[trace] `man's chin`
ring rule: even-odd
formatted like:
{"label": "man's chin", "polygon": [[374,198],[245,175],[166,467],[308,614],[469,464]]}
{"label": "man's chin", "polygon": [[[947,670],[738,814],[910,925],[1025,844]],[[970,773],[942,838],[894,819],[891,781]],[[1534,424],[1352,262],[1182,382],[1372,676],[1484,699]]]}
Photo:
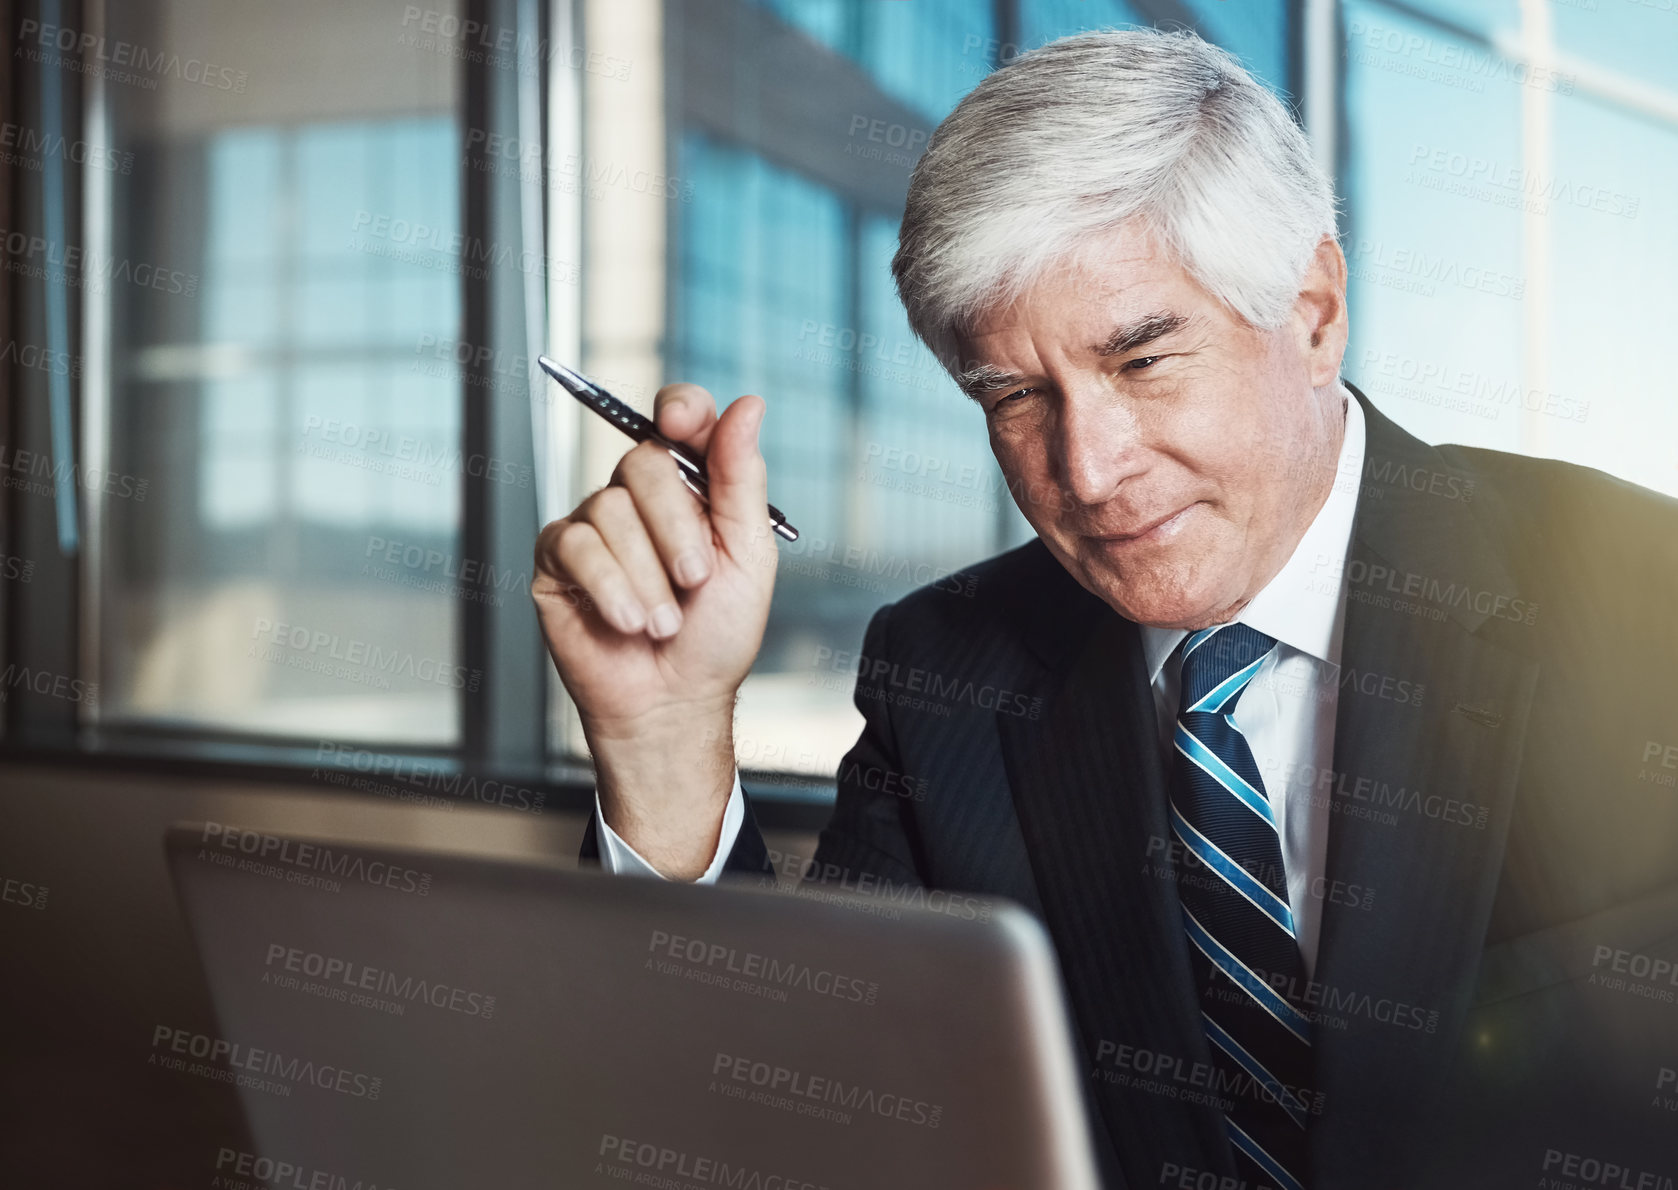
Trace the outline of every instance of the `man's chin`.
{"label": "man's chin", "polygon": [[1145,585],[1124,581],[1109,573],[1097,572],[1086,579],[1085,586],[1125,618],[1141,625],[1165,628],[1197,628],[1217,623],[1221,605],[1215,593],[1155,583]]}
{"label": "man's chin", "polygon": [[1134,623],[1165,628],[1195,628],[1221,622],[1219,612],[1228,605],[1229,593],[1221,586],[1204,582],[1204,566],[1174,567],[1154,558],[1154,565],[1137,566],[1122,574],[1103,550],[1089,550],[1086,538],[1066,538],[1064,546],[1054,538],[1043,536],[1046,546],[1082,586]]}

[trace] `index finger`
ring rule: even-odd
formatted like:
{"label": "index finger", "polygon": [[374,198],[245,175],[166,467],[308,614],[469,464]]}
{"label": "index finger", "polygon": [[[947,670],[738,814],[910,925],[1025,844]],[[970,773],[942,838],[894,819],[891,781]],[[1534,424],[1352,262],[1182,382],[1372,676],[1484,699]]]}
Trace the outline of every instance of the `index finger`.
{"label": "index finger", "polygon": [[654,421],[659,433],[668,440],[686,445],[703,454],[707,448],[712,431],[718,419],[716,403],[709,391],[694,383],[678,382],[661,387],[655,396]]}

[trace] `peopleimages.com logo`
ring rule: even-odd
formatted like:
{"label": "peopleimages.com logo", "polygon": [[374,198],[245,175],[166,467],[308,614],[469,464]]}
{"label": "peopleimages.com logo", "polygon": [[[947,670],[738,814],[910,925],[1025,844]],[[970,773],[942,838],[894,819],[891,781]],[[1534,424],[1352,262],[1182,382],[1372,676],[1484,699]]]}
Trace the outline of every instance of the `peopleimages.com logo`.
{"label": "peopleimages.com logo", "polygon": [[306,842],[217,822],[206,822],[201,831],[199,858],[260,875],[280,877],[284,882],[339,891],[341,882],[361,883],[426,896],[433,880],[430,873],[323,844]]}
{"label": "peopleimages.com logo", "polygon": [[[160,1023],[152,1033],[150,1064],[240,1085],[255,1085],[260,1089],[286,1095],[295,1086],[306,1085],[356,1098],[378,1100],[383,1082],[381,1077],[338,1066]],[[195,1059],[197,1063],[189,1066],[186,1060]]]}

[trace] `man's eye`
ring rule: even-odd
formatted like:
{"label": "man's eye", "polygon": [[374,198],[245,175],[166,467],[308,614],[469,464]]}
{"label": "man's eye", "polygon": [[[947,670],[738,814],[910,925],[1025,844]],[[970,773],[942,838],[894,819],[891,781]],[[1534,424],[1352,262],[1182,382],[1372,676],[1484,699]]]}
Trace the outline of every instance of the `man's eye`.
{"label": "man's eye", "polygon": [[1140,357],[1127,362],[1124,366],[1125,370],[1133,371],[1142,370],[1149,366],[1162,357],[1154,356],[1149,357]]}
{"label": "man's eye", "polygon": [[1036,391],[1034,388],[1023,388],[1014,391],[1000,398],[996,403],[998,406],[1015,400]]}

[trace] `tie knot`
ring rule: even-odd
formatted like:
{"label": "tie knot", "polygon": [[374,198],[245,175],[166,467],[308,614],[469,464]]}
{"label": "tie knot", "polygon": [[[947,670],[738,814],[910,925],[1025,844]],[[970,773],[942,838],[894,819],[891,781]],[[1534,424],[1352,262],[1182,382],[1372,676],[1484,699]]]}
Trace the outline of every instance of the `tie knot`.
{"label": "tie knot", "polygon": [[1181,706],[1183,711],[1205,711],[1215,713],[1229,713],[1263,660],[1278,644],[1275,639],[1244,624],[1234,623],[1191,633],[1184,641],[1181,683]]}

